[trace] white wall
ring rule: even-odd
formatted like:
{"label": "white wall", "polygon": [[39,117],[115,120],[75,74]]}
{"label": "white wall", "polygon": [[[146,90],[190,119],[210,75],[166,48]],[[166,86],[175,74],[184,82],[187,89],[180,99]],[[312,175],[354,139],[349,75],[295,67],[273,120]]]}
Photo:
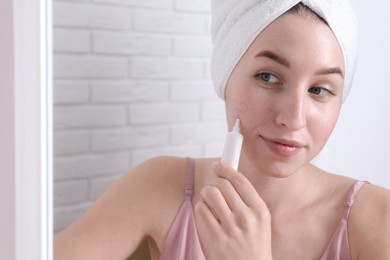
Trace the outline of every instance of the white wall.
{"label": "white wall", "polygon": [[141,161],[154,155],[165,154],[185,156],[215,156],[220,154],[226,126],[223,104],[216,96],[210,82],[209,71],[209,59],[211,46],[208,33],[210,20],[209,0],[190,1],[186,0],[112,0],[78,1],[54,0],[53,10],[54,34],[54,174],[54,199],[55,203],[54,228],[58,231],[80,216],[111,182]]}
{"label": "white wall", "polygon": [[342,114],[337,127],[327,147],[319,159],[319,165],[323,166],[332,171],[359,179],[364,179],[376,184],[390,188],[390,137],[390,82],[389,78],[390,44],[390,31],[388,26],[390,22],[390,2],[383,0],[373,1],[352,1],[360,23],[360,56],[355,81],[349,97],[344,104]]}

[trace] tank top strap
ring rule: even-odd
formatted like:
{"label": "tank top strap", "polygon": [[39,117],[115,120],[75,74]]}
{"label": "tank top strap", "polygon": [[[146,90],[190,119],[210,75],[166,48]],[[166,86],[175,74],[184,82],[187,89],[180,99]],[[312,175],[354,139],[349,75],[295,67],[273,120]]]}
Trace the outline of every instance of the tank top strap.
{"label": "tank top strap", "polygon": [[345,208],[344,214],[343,218],[348,219],[350,211],[351,208],[354,202],[356,196],[360,189],[364,184],[369,183],[370,182],[364,181],[357,181],[350,189],[347,195],[347,199],[346,199],[344,204]]}
{"label": "tank top strap", "polygon": [[185,195],[186,199],[191,199],[193,194],[194,182],[195,163],[195,161],[193,158],[187,157],[187,168],[185,186]]}

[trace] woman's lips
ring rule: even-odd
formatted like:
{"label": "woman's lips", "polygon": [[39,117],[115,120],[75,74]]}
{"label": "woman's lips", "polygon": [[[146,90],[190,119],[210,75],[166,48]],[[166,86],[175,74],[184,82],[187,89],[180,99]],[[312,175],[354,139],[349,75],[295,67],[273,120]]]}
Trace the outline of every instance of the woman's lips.
{"label": "woman's lips", "polygon": [[301,151],[306,146],[301,143],[296,141],[291,140],[281,139],[266,138],[262,136],[262,138],[265,142],[269,149],[274,153],[280,156],[285,157],[291,157],[295,155]]}

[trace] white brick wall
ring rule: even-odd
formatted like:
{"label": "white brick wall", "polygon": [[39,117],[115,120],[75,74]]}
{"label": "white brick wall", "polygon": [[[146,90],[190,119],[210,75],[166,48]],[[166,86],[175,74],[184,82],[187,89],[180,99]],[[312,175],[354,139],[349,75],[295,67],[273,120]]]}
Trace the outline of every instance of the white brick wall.
{"label": "white brick wall", "polygon": [[156,155],[201,156],[219,156],[224,136],[226,130],[224,104],[216,97],[209,77],[209,61],[211,45],[208,33],[210,24],[209,12],[210,6],[209,0],[54,0],[53,6],[54,96],[54,230],[59,231],[80,216],[101,194],[112,182],[142,161]]}

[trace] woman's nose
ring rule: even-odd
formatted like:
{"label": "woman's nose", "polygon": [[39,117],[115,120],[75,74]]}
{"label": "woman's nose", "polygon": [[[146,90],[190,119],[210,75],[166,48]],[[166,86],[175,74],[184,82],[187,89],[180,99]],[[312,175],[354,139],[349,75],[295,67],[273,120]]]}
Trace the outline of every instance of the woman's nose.
{"label": "woman's nose", "polygon": [[291,131],[296,131],[306,127],[306,116],[307,116],[306,112],[305,95],[301,93],[293,93],[295,94],[290,93],[280,100],[278,107],[276,119],[277,124],[286,128]]}

